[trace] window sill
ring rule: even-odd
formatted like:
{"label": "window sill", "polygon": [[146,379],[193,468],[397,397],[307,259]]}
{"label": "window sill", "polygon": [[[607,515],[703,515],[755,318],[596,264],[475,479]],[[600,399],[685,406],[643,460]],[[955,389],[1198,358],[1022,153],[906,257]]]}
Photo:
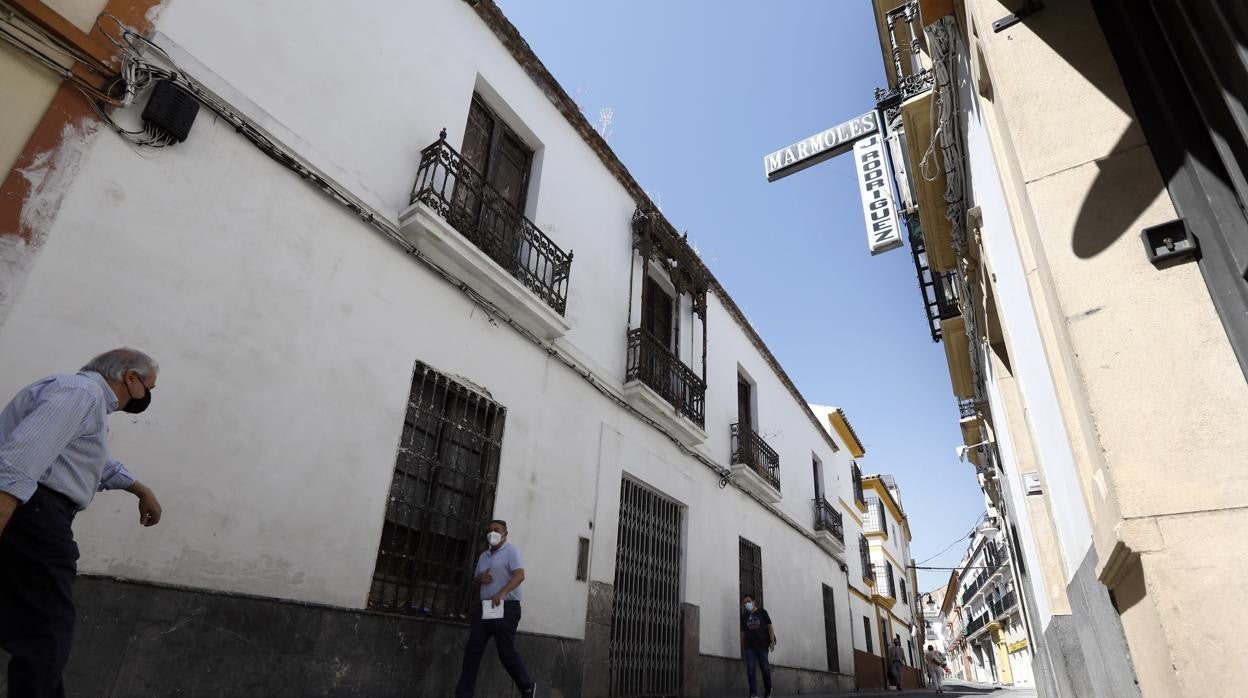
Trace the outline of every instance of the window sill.
{"label": "window sill", "polygon": [[485,253],[465,238],[427,205],[417,202],[400,213],[400,233],[422,253],[444,269],[469,283],[477,293],[501,309],[518,324],[543,339],[550,340],[566,334],[572,325]]}
{"label": "window sill", "polygon": [[692,447],[702,444],[707,438],[706,432],[682,414],[678,412],[654,390],[638,379],[624,384],[623,393],[626,400],[634,407],[669,430],[686,445]]}
{"label": "window sill", "polygon": [[773,504],[780,502],[782,497],[780,492],[752,468],[745,464],[737,463],[731,465],[731,478],[741,486],[767,502]]}

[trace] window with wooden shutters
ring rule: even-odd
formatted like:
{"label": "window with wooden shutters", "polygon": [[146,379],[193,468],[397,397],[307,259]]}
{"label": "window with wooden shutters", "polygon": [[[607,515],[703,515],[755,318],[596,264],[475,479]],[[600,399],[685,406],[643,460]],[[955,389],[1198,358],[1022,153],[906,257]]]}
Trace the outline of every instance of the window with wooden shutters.
{"label": "window with wooden shutters", "polygon": [[368,602],[370,608],[464,620],[470,600],[469,580],[478,554],[485,547],[483,532],[492,515],[505,411],[500,405],[419,362],[416,368],[387,504],[380,546]]}
{"label": "window with wooden shutters", "polygon": [[835,610],[835,599],[834,590],[827,585],[822,585],[822,589],[826,645],[828,666],[828,670],[835,672],[840,670],[839,659],[839,647],[837,633]]}
{"label": "window with wooden shutters", "polygon": [[470,216],[478,218],[480,222],[500,217],[498,205],[483,206],[482,196],[498,196],[506,207],[518,214],[523,215],[533,154],[524,142],[475,94],[470,105],[462,150],[464,161],[494,189],[481,187],[477,182],[463,182],[464,186],[456,186],[455,200]]}
{"label": "window with wooden shutters", "polygon": [[674,353],[678,351],[675,342],[673,306],[674,300],[656,279],[647,274],[644,281],[642,297],[642,327],[658,345]]}
{"label": "window with wooden shutters", "polygon": [[739,538],[739,546],[740,566],[739,575],[740,595],[750,594],[754,599],[759,607],[763,607],[763,585],[761,551],[760,547],[743,538]]}
{"label": "window with wooden shutters", "polygon": [[737,396],[738,406],[738,422],[741,426],[742,432],[747,432],[753,430],[752,415],[752,385],[747,379],[739,375]]}

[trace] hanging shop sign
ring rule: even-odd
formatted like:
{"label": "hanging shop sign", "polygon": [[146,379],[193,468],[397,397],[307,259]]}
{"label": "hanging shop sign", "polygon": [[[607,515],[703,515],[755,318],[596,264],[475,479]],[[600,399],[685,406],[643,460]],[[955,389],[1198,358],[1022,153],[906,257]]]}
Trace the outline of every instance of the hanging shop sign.
{"label": "hanging shop sign", "polygon": [[879,133],[879,115],[874,110],[802,140],[787,147],[764,156],[764,168],[768,181],[774,181],[846,152],[853,146],[854,142],[866,136]]}
{"label": "hanging shop sign", "polygon": [[870,254],[875,255],[903,246],[903,239],[899,225],[885,150],[885,143],[880,134],[875,133],[855,141],[853,146],[854,158],[859,183]]}

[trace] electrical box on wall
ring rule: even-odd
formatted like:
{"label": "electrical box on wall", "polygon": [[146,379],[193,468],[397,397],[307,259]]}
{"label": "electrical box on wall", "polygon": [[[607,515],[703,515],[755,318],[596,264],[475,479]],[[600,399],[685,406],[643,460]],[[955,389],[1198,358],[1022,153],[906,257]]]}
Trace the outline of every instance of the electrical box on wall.
{"label": "electrical box on wall", "polygon": [[170,140],[178,142],[185,141],[199,109],[199,103],[188,90],[168,80],[163,80],[156,83],[149,100],[142,114],[143,121],[150,127]]}
{"label": "electrical box on wall", "polygon": [[1182,217],[1168,222],[1144,229],[1141,235],[1149,261],[1158,268],[1163,268],[1195,258],[1199,249],[1198,242]]}
{"label": "electrical box on wall", "polygon": [[1043,489],[1038,471],[1030,471],[1022,473],[1023,484],[1025,493],[1029,495],[1042,493]]}

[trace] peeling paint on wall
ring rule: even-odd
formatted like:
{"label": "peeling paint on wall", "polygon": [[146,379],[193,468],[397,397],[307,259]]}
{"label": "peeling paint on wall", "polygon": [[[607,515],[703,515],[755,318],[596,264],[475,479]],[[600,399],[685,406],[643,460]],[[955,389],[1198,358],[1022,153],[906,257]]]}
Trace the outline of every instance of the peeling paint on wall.
{"label": "peeling paint on wall", "polygon": [[27,183],[28,192],[21,204],[17,230],[0,231],[0,328],[8,316],[38,253],[43,246],[70,185],[80,169],[84,156],[93,137],[98,131],[98,123],[82,120],[75,123],[68,123],[62,128],[59,147],[36,153],[29,165],[17,171]]}

